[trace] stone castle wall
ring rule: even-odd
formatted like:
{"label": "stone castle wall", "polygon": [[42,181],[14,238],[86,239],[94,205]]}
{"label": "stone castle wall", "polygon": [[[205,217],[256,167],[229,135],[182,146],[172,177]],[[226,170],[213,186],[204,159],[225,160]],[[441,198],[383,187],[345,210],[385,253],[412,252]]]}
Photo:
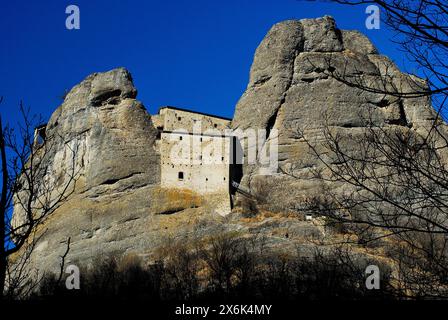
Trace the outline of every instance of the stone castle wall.
{"label": "stone castle wall", "polygon": [[230,145],[230,137],[212,136],[202,136],[189,134],[175,133],[162,133],[160,146],[161,154],[161,183],[162,187],[169,187],[190,189],[202,194],[219,192],[228,193],[229,189],[230,171],[229,167]]}
{"label": "stone castle wall", "polygon": [[231,137],[226,135],[225,131],[231,120],[171,107],[160,108],[159,114],[153,117],[155,125],[159,131],[159,139],[157,144],[161,154],[161,188],[173,188],[188,189],[200,194],[216,194],[221,200],[225,212],[230,212],[230,177]]}

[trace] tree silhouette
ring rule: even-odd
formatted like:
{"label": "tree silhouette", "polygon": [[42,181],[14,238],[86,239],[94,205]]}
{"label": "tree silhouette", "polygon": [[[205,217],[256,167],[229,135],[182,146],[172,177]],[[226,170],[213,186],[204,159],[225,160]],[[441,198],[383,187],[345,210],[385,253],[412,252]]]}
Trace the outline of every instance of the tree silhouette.
{"label": "tree silhouette", "polygon": [[28,265],[31,254],[40,237],[45,230],[39,230],[46,218],[70,196],[74,189],[78,173],[75,166],[76,149],[70,149],[72,163],[68,165],[69,169],[64,171],[62,179],[58,181],[51,178],[52,172],[51,165],[59,136],[55,133],[49,135],[44,132],[45,128],[40,118],[30,115],[30,109],[25,107],[20,102],[19,109],[21,120],[15,127],[10,124],[4,126],[0,115],[0,141],[2,188],[0,207],[0,230],[4,231],[0,239],[0,294],[2,298],[7,297],[11,298],[29,293],[35,286]]}

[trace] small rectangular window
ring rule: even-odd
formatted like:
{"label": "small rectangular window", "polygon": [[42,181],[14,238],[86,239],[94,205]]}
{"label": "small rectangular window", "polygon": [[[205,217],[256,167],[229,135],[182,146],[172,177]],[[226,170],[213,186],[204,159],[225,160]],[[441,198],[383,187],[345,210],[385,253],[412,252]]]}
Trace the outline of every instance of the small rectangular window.
{"label": "small rectangular window", "polygon": [[178,172],[178,179],[180,180],[184,180],[184,173],[182,172]]}

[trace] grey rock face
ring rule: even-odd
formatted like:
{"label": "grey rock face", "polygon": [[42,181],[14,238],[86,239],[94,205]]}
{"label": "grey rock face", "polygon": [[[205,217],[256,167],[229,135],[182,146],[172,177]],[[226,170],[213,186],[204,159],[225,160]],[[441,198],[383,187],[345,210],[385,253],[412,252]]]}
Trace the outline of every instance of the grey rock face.
{"label": "grey rock face", "polygon": [[131,76],[127,70],[121,68],[103,73],[98,73],[91,75],[70,91],[66,97],[64,103],[53,114],[47,126],[47,135],[56,138],[54,149],[54,171],[58,171],[71,160],[66,158],[68,154],[62,144],[71,146],[77,156],[76,169],[81,178],[77,186],[78,193],[95,190],[105,186],[116,188],[115,183],[123,187],[150,185],[158,184],[158,156],[154,148],[154,144],[157,133],[153,126],[149,115],[142,104],[134,99],[137,92],[133,85]]}
{"label": "grey rock face", "polygon": [[303,51],[308,52],[338,52],[343,50],[343,45],[341,37],[341,31],[336,28],[335,22],[333,18],[328,16],[324,16],[326,17],[315,19],[304,19],[300,21],[303,28],[304,34],[304,44]]}
{"label": "grey rock face", "polygon": [[[246,129],[249,125],[261,127],[266,127],[268,119],[273,115],[284,99],[284,94],[289,88],[292,80],[294,61],[297,53],[303,46],[303,38],[302,27],[298,21],[284,21],[286,22],[274,25],[257,49],[256,52],[250,75],[250,81],[247,89],[240,100],[239,105],[244,105],[245,107],[237,107],[232,124],[234,128]],[[242,120],[250,114],[250,119]]]}
{"label": "grey rock face", "polygon": [[95,105],[101,104],[103,102],[112,97],[131,98],[136,98],[137,92],[132,82],[131,74],[125,68],[119,68],[108,72],[100,73],[95,73],[89,76],[83,81],[72,89],[67,95],[65,100],[75,102],[73,101],[78,101]]}
{"label": "grey rock face", "polygon": [[[142,104],[135,99],[137,93],[130,74],[126,69],[120,68],[108,72],[92,74],[70,91],[61,106],[55,111],[47,125],[47,138],[48,153],[45,158],[48,174],[42,181],[49,181],[54,194],[61,192],[67,187],[67,172],[74,172],[75,182],[69,187],[69,197],[46,221],[41,236],[31,260],[31,268],[45,272],[57,270],[59,257],[64,251],[64,241],[71,237],[71,246],[68,261],[88,261],[98,254],[111,254],[117,252],[124,255],[128,251],[139,250],[143,252],[158,240],[152,232],[155,210],[151,209],[157,195],[154,191],[160,183],[160,163],[158,151],[155,147],[157,131],[152,124],[151,118]],[[17,205],[14,214],[16,219],[20,217],[21,209]]]}
{"label": "grey rock face", "polygon": [[[297,132],[304,133],[309,141],[317,146],[324,140],[322,128],[325,124],[345,138],[344,147],[351,148],[350,138],[361,134],[367,118],[379,126],[394,127],[399,126],[406,130],[424,130],[425,126],[430,124],[435,115],[428,98],[399,99],[361,90],[336,78],[342,78],[346,80],[362,79],[364,85],[375,88],[384,89],[384,84],[390,90],[394,87],[403,92],[411,92],[425,87],[424,81],[403,73],[386,57],[380,55],[368,38],[356,31],[346,31],[337,29],[333,18],[327,16],[319,19],[290,20],[274,25],[263,40],[256,51],[250,74],[250,80],[246,90],[237,104],[232,125],[233,129],[279,129],[278,143],[279,167],[286,171],[294,167],[294,176],[310,177],[310,169],[320,165],[320,161],[312,156],[307,144]],[[278,170],[273,175],[265,176],[260,165],[244,165],[242,184],[257,193],[256,186],[269,184],[271,197],[281,203],[296,202],[302,197],[319,192],[320,184],[306,180],[292,179]],[[386,84],[380,80],[387,78],[390,82]]]}
{"label": "grey rock face", "polygon": [[[40,239],[31,258],[30,268],[44,272],[58,272],[60,257],[66,250],[65,240],[71,238],[71,247],[65,262],[88,264],[101,255],[136,255],[146,258],[168,237],[177,238],[188,237],[194,225],[201,230],[201,236],[205,237],[224,221],[219,220],[210,228],[200,228],[201,220],[211,216],[214,207],[190,202],[198,200],[193,196],[162,190],[160,186],[160,155],[156,146],[157,132],[149,115],[142,104],[136,100],[137,91],[127,70],[120,68],[108,72],[92,74],[70,91],[62,104],[53,114],[47,126],[47,136],[51,138],[52,147],[47,158],[48,174],[46,178],[52,182],[55,193],[60,192],[66,181],[65,172],[76,172],[76,182],[73,194],[48,219],[38,235]],[[402,73],[387,57],[379,55],[371,42],[359,32],[339,30],[331,16],[317,19],[289,20],[274,25],[256,50],[247,88],[237,104],[232,125],[232,129],[279,129],[279,166],[285,170],[293,167],[295,176],[310,178],[310,169],[320,165],[295,129],[303,131],[312,142],[323,141],[322,126],[324,121],[344,137],[344,146],[350,147],[350,138],[361,133],[364,125],[363,117],[370,117],[375,124],[418,131],[435,118],[428,98],[403,99],[399,101],[379,94],[364,92],[335,79],[331,74],[342,74],[347,77],[360,77],[373,86],[381,86],[377,76],[387,75],[396,87],[404,91],[426,86],[423,81]],[[320,183],[308,179],[300,180],[292,179],[279,170],[268,176],[262,174],[258,165],[243,167],[243,182],[250,191],[257,193],[259,187],[269,187],[269,197],[286,207],[298,206],[301,199],[320,191]],[[271,218],[250,224],[238,220],[221,226],[225,229],[248,234],[262,232],[276,248],[291,250],[295,245],[291,239],[298,241],[307,235],[318,237],[323,233],[320,228],[294,218],[290,219]],[[21,212],[16,206],[13,216],[20,220]]]}
{"label": "grey rock face", "polygon": [[349,50],[353,52],[358,52],[362,54],[378,54],[377,50],[367,37],[358,31],[354,30],[342,30],[342,42],[345,50]]}

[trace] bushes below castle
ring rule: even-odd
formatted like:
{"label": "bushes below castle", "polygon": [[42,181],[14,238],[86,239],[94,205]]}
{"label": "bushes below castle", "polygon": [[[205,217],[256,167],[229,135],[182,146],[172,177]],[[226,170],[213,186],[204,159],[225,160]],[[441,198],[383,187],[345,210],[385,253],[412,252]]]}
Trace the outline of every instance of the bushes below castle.
{"label": "bushes below castle", "polygon": [[331,250],[325,253],[316,251],[313,257],[305,258],[293,253],[288,254],[267,252],[262,248],[232,234],[221,234],[193,243],[178,242],[169,244],[159,251],[159,261],[144,267],[138,259],[119,259],[112,257],[99,259],[93,269],[81,271],[80,290],[66,290],[64,279],[58,281],[58,275],[48,275],[42,281],[38,291],[30,299],[64,299],[68,298],[89,299],[113,299],[139,301],[153,300],[166,301],[192,300],[203,301],[225,301],[239,299],[273,300],[320,299],[392,299],[396,293],[390,284],[390,273],[382,274],[380,290],[368,290],[365,285],[365,265],[356,260],[347,252],[340,250]]}

